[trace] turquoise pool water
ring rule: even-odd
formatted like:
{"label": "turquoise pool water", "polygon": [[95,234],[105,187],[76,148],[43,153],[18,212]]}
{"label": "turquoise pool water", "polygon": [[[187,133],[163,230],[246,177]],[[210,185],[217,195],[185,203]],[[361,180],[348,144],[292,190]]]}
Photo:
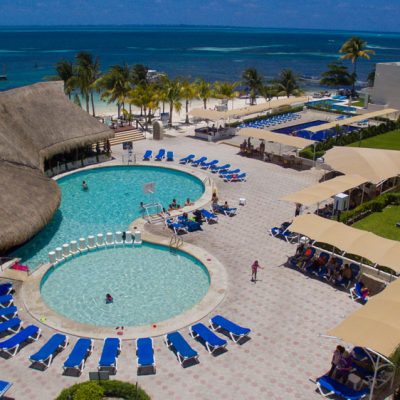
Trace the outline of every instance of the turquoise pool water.
{"label": "turquoise pool water", "polygon": [[[207,292],[210,282],[208,271],[198,260],[182,251],[172,255],[166,247],[144,243],[141,247],[119,247],[91,252],[77,257],[51,268],[42,279],[41,294],[44,300],[50,308],[70,319],[83,323],[100,326],[136,326],[155,323],[175,316],[189,309],[201,300]],[[108,292],[113,296],[114,302],[106,305],[105,296]]]}
{"label": "turquoise pool water", "polygon": [[[188,197],[194,201],[201,197],[204,191],[204,185],[200,180],[186,173],[170,169],[147,166],[115,166],[82,171],[70,175],[58,180],[62,195],[61,205],[51,221],[43,230],[28,242],[13,252],[13,256],[21,257],[23,262],[32,269],[36,269],[41,263],[48,262],[48,252],[63,244],[92,234],[103,233],[110,231],[126,230],[131,222],[141,215],[139,205],[141,201],[147,203],[158,201],[167,208],[174,197],[181,205]],[[143,189],[143,184],[155,181],[155,194],[144,194]],[[89,189],[85,192],[81,186],[83,179],[87,182]]]}

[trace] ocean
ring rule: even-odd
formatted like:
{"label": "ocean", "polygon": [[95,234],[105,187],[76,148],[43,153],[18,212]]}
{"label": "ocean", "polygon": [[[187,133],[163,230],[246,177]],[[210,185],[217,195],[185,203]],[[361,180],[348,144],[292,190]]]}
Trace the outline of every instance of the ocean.
{"label": "ocean", "polygon": [[325,70],[328,63],[337,60],[339,56],[338,52],[345,39],[357,35],[368,41],[368,47],[377,53],[371,60],[359,60],[359,81],[364,81],[376,62],[388,62],[399,61],[400,47],[400,34],[386,33],[248,28],[215,27],[115,26],[91,27],[0,27],[0,75],[5,68],[8,77],[8,81],[0,81],[0,91],[42,81],[47,76],[55,75],[54,66],[59,59],[73,60],[76,53],[82,50],[89,51],[100,58],[102,72],[112,65],[125,62],[129,64],[141,63],[173,77],[179,76],[193,78],[202,77],[208,80],[239,81],[243,70],[249,67],[255,67],[268,79],[273,78],[284,68],[290,68],[300,75],[311,77],[317,77]]}

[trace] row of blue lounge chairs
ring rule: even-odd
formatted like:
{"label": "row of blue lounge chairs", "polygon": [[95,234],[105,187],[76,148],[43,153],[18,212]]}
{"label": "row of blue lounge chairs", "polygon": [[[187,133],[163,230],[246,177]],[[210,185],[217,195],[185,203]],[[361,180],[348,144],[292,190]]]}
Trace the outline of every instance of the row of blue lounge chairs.
{"label": "row of blue lounge chairs", "polygon": [[[157,161],[161,161],[164,159],[171,162],[174,161],[174,155],[173,151],[167,151],[167,153],[165,149],[160,149],[156,155],[154,156],[154,160]],[[148,150],[144,153],[143,160],[144,161],[149,161],[152,159],[153,155],[153,151],[152,150]]]}
{"label": "row of blue lounge chairs", "polygon": [[190,164],[192,166],[196,167],[200,167],[201,169],[208,170],[219,175],[225,182],[241,182],[246,181],[247,174],[243,172],[238,168],[235,169],[231,168],[231,164],[226,163],[222,165],[218,165],[219,161],[215,159],[207,162],[207,157],[203,156],[196,159],[194,154],[191,154],[179,160],[180,164],[186,165]]}
{"label": "row of blue lounge chairs", "polygon": [[[202,221],[198,221],[190,219],[184,218],[182,215],[175,218],[166,218],[165,221],[166,226],[174,231],[175,235],[176,234],[186,233],[201,230]],[[213,208],[213,212],[205,209],[201,209],[194,212],[200,213],[201,219],[209,224],[214,223],[218,223],[218,217],[217,213],[232,217],[236,214],[237,208],[225,208],[222,206],[214,203]]]}
{"label": "row of blue lounge chairs", "polygon": [[[227,341],[218,336],[213,332],[221,332],[227,335],[236,343],[249,335],[252,330],[240,326],[222,316],[218,315],[210,319],[210,329],[202,323],[198,323],[190,327],[189,331],[191,336],[204,344],[208,352],[212,355],[216,350],[226,347]],[[68,346],[69,339],[67,335],[60,333],[54,333],[38,351],[29,357],[30,362],[45,370],[49,368],[54,357]],[[93,351],[94,347],[93,340],[88,338],[79,338],[63,365],[64,374],[71,370],[80,375],[84,368],[87,359]],[[121,338],[104,338],[102,352],[98,364],[98,371],[106,371],[113,375],[117,373],[118,358],[121,352]],[[0,350],[6,353],[11,357],[15,356],[22,345],[29,342],[37,341],[41,335],[41,329],[34,325],[30,325],[24,329],[19,330],[14,336],[0,343]],[[165,342],[168,347],[173,349],[181,365],[191,359],[197,360],[198,354],[187,342],[179,332],[173,332],[165,335]],[[151,368],[154,374],[156,367],[153,342],[152,338],[138,338],[136,342],[136,352],[138,373],[144,368]]]}
{"label": "row of blue lounge chairs", "polygon": [[240,124],[238,128],[244,128],[248,127],[255,128],[262,128],[266,127],[273,126],[291,121],[296,120],[301,118],[301,114],[291,113],[285,113],[287,114],[283,114],[275,116],[274,116],[264,119],[254,121]]}

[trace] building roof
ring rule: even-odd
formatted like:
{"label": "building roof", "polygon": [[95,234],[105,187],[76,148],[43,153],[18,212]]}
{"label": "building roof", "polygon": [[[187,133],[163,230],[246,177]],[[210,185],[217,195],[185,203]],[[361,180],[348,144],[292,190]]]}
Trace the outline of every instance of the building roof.
{"label": "building roof", "polygon": [[324,182],[311,186],[297,192],[287,195],[281,199],[293,203],[297,203],[308,206],[316,204],[328,199],[337,194],[359,186],[368,181],[365,178],[359,175],[342,175]]}
{"label": "building roof", "polygon": [[372,233],[365,231],[353,228],[344,224],[312,214],[304,214],[295,218],[289,229],[293,232],[302,234],[316,241],[329,244],[349,254],[357,255],[379,265],[388,267],[397,273],[400,273],[400,242],[383,238]]}
{"label": "building roof", "polygon": [[313,126],[306,129],[308,132],[315,133],[320,131],[327,130],[334,128],[337,126],[349,125],[368,119],[376,118],[377,117],[381,117],[396,113],[399,113],[399,110],[390,108],[380,110],[376,111],[359,115],[352,117],[340,120],[336,120],[333,122],[328,123],[316,126]]}
{"label": "building roof", "polygon": [[344,174],[352,175],[356,174],[364,177],[368,181],[376,184],[392,177],[397,177],[400,173],[400,151],[353,147],[334,147],[326,152],[324,156],[325,161],[331,168]]}
{"label": "building roof", "polygon": [[40,230],[50,221],[60,202],[60,192],[56,183],[43,174],[44,161],[56,154],[112,137],[113,132],[70,101],[65,95],[63,89],[63,82],[46,82],[11,90],[0,93],[0,184],[2,188],[0,192],[0,207],[2,211],[0,221],[0,252],[4,252],[12,247],[22,244]]}
{"label": "building roof", "polygon": [[314,141],[284,134],[272,132],[264,129],[250,128],[243,128],[239,130],[239,135],[247,137],[251,137],[264,140],[282,144],[300,149],[304,148],[315,143]]}

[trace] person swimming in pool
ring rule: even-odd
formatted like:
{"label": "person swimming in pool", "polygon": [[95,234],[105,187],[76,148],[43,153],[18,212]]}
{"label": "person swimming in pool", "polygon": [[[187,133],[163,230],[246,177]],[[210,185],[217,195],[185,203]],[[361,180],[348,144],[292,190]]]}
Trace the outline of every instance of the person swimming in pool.
{"label": "person swimming in pool", "polygon": [[113,302],[113,296],[112,298],[111,294],[107,293],[106,296],[106,304],[114,303]]}
{"label": "person swimming in pool", "polygon": [[84,190],[88,190],[88,186],[85,180],[84,182],[83,180],[82,185],[82,189]]}

